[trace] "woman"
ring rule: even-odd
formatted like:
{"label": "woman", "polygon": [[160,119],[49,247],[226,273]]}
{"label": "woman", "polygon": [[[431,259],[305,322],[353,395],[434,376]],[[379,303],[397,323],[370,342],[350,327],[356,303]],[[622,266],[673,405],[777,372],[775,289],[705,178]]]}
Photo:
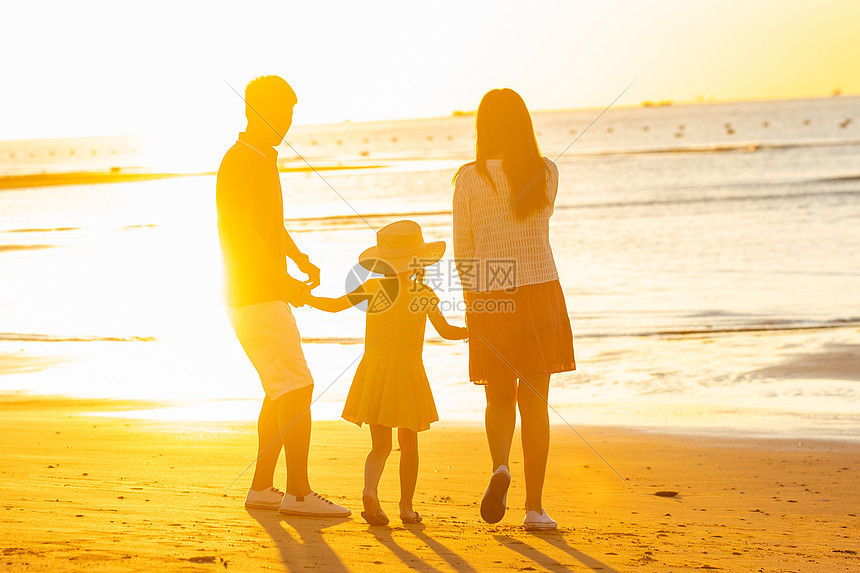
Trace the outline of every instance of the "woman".
{"label": "woman", "polygon": [[546,513],[541,502],[549,444],[548,392],[551,373],[575,370],[572,332],[549,241],[549,222],[557,192],[558,174],[556,165],[540,153],[529,112],[520,96],[511,89],[495,89],[484,95],[476,114],[476,161],[462,166],[454,177],[454,252],[467,306],[466,320],[469,331],[469,368],[471,381],[486,387],[485,427],[494,470],[481,505],[481,516],[491,524],[501,520],[505,512],[507,490],[510,483],[509,456],[516,423],[516,408],[520,411],[526,487],[526,530],[556,529],[557,525]]}

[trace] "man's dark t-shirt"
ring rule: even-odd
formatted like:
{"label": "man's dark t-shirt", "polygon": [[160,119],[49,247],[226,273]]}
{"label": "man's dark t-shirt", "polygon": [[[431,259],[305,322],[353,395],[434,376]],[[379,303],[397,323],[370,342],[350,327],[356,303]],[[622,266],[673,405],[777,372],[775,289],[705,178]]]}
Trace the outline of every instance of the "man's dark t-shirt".
{"label": "man's dark t-shirt", "polygon": [[[282,299],[277,282],[273,277],[278,273],[287,273],[284,249],[283,199],[277,164],[277,151],[269,145],[254,144],[243,131],[236,143],[225,154],[217,175],[216,196],[219,236],[225,272],[227,304],[231,306],[249,305]],[[260,253],[260,241],[266,252]]]}

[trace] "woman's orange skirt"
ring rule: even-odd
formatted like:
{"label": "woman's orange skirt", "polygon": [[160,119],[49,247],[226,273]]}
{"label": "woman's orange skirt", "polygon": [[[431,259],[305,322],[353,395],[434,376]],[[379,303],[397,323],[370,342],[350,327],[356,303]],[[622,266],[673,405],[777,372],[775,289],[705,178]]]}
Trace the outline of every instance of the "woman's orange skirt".
{"label": "woman's orange skirt", "polygon": [[572,332],[566,305],[559,280],[549,282],[520,286],[510,290],[488,291],[466,291],[467,312],[466,320],[469,331],[469,376],[474,383],[483,385],[499,379],[517,378],[529,371],[555,373],[576,370]]}

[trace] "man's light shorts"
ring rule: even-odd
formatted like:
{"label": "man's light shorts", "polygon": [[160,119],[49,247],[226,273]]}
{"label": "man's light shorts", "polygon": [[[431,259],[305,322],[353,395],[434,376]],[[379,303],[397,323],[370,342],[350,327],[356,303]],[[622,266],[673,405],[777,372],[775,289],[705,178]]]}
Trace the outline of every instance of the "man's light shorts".
{"label": "man's light shorts", "polygon": [[268,398],[275,400],[289,392],[313,385],[313,379],[302,350],[300,337],[294,317],[288,304],[281,301],[271,301],[258,304],[228,308],[228,317],[243,348],[259,374],[265,392]]}

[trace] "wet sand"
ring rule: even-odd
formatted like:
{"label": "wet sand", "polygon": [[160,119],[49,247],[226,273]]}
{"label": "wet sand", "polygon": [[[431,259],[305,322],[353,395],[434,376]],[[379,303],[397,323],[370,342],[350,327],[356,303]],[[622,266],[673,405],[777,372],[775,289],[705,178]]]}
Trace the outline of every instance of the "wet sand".
{"label": "wet sand", "polygon": [[393,519],[390,527],[370,527],[358,516],[363,459],[369,445],[368,432],[343,422],[316,422],[311,451],[311,480],[319,492],[353,509],[353,518],[328,520],[280,516],[274,511],[244,509],[243,502],[251,473],[241,473],[253,460],[255,437],[253,424],[160,422],[88,416],[86,412],[139,409],[139,403],[9,396],[2,398],[0,497],[3,501],[0,567],[6,570],[103,571],[177,570],[302,571],[312,568],[328,571],[404,570],[429,571],[604,571],[857,571],[860,567],[860,443],[696,437],[585,426],[576,428],[626,479],[622,480],[567,426],[554,427],[544,506],[561,526],[556,533],[528,534],[522,528],[524,492],[521,451],[515,446],[508,514],[499,525],[483,524],[477,508],[488,476],[489,462],[481,427],[437,425],[421,435],[422,463],[415,508],[426,517],[422,525],[402,526],[397,518],[397,451],[392,454],[380,488],[383,507]]}
{"label": "wet sand", "polygon": [[[108,171],[90,171],[59,173],[41,173],[0,176],[0,190],[18,188],[45,187],[63,185],[86,185],[156,180],[183,177],[191,177],[205,175],[215,176],[215,172],[188,173],[154,172],[144,171],[133,168],[127,170],[116,168]],[[381,167],[383,165],[315,165],[311,168],[305,162],[295,164],[279,164],[279,171],[284,173],[362,169],[369,169]]]}

